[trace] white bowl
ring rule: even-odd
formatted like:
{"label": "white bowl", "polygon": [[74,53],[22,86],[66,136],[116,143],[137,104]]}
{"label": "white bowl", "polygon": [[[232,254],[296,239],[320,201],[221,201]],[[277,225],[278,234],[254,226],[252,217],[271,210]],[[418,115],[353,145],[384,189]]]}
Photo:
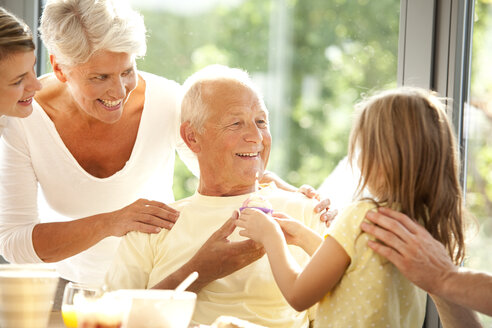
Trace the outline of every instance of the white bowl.
{"label": "white bowl", "polygon": [[51,311],[59,277],[54,268],[50,266],[29,264],[28,265],[6,264],[0,265],[0,327],[45,327],[48,325],[49,317]]}
{"label": "white bowl", "polygon": [[132,299],[132,304],[125,328],[133,328],[139,327],[143,328],[187,328],[191,320],[194,311],[196,300],[196,293],[186,291],[178,293],[172,290],[146,290],[139,289],[135,290],[119,290],[115,292]]}

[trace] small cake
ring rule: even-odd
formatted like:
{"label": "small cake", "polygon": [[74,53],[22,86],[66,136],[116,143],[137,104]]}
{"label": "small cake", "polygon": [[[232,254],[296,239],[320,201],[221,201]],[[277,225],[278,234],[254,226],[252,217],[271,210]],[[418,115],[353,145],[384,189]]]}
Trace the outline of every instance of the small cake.
{"label": "small cake", "polygon": [[256,194],[258,193],[254,193],[247,199],[246,199],[240,208],[240,212],[241,211],[246,208],[255,208],[260,210],[267,214],[272,214],[273,212],[273,207],[271,203],[265,198],[263,196]]}

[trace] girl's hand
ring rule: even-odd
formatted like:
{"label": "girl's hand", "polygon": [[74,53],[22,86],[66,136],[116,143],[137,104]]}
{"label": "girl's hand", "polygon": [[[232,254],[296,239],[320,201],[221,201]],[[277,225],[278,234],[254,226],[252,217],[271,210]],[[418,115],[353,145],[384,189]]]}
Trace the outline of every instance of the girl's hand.
{"label": "girl's hand", "polygon": [[247,208],[242,210],[239,217],[236,222],[236,226],[244,229],[239,231],[239,235],[249,238],[264,245],[264,241],[268,240],[272,236],[276,234],[283,235],[280,227],[275,221],[272,216],[266,214],[259,210],[252,208]]}
{"label": "girl's hand", "polygon": [[113,236],[123,236],[132,231],[138,231],[146,233],[159,233],[163,228],[170,230],[173,226],[179,216],[179,212],[163,203],[144,199],[139,199],[133,203],[119,210],[107,213],[101,214],[103,220],[103,226],[110,230],[108,235]]}
{"label": "girl's hand", "polygon": [[304,225],[300,222],[283,213],[278,212],[274,212],[273,215],[274,218],[281,228],[287,243],[287,244],[299,246],[303,238],[302,235]]}
{"label": "girl's hand", "polygon": [[314,253],[321,243],[322,239],[320,235],[316,232],[303,224],[299,221],[292,218],[282,213],[274,212],[273,214],[274,218],[281,228],[287,243],[289,244],[298,246],[302,248],[310,255]]}

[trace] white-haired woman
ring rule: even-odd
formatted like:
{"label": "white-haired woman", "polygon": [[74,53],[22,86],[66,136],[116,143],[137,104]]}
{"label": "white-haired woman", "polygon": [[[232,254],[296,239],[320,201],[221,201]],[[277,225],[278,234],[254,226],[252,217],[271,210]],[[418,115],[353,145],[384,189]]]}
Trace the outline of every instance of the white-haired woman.
{"label": "white-haired woman", "polygon": [[41,85],[37,79],[34,71],[34,67],[36,60],[34,52],[35,46],[32,39],[32,33],[27,25],[0,6],[0,117],[0,126],[4,126],[5,116],[26,117],[32,113],[32,100],[35,92],[41,88]]}
{"label": "white-haired woman", "polygon": [[[180,213],[164,204],[173,201],[172,184],[175,150],[188,166],[197,167],[196,159],[179,137],[180,117],[177,104],[180,86],[175,82],[143,72],[137,72],[134,58],[145,55],[145,29],[142,18],[123,1],[109,0],[48,0],[45,6],[40,25],[41,36],[49,52],[53,72],[40,78],[43,88],[35,97],[33,114],[25,120],[13,120],[4,131],[3,162],[0,168],[0,252],[9,262],[56,262],[61,277],[67,280],[91,284],[100,284],[117,248],[120,237],[131,231],[155,233],[172,227]],[[218,253],[204,251],[202,257],[206,265],[210,265]],[[38,209],[38,185],[48,205]],[[238,257],[237,252],[225,250],[220,258]],[[318,205],[320,210],[328,207],[325,200]]]}
{"label": "white-haired woman", "polygon": [[[56,262],[61,277],[72,281],[94,284],[102,283],[105,272],[116,250],[120,237],[134,230],[152,233],[171,228],[179,213],[164,204],[173,201],[172,184],[175,150],[179,151],[186,163],[194,163],[191,153],[187,156],[187,149],[178,137],[179,119],[176,103],[180,85],[172,81],[136,70],[135,58],[144,55],[146,50],[145,29],[142,17],[122,1],[70,0],[49,0],[46,4],[41,20],[40,30],[42,38],[49,52],[53,72],[40,78],[43,88],[34,99],[32,116],[24,120],[12,119],[4,130],[3,159],[0,171],[0,253],[11,263]],[[48,206],[40,206],[38,214],[38,185]],[[150,201],[143,198],[158,199],[164,202]]]}

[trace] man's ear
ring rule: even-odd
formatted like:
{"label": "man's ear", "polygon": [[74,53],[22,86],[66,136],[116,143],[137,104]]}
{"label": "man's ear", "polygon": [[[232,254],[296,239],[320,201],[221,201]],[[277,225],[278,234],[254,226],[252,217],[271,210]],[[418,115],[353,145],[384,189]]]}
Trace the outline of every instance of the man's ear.
{"label": "man's ear", "polygon": [[180,129],[180,134],[182,138],[186,144],[194,153],[198,153],[201,151],[201,147],[198,138],[197,139],[198,134],[195,129],[190,123],[191,122],[187,121],[181,124]]}
{"label": "man's ear", "polygon": [[65,74],[62,69],[60,65],[57,61],[54,55],[50,54],[49,58],[53,69],[53,71],[58,80],[63,83],[67,81],[66,75]]}

